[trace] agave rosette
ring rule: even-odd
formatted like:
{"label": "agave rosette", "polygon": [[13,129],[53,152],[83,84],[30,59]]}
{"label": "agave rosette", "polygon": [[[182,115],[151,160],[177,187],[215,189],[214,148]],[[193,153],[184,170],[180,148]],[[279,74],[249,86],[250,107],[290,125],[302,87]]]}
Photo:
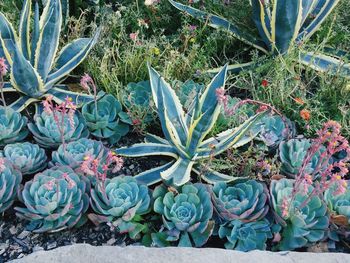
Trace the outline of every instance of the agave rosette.
{"label": "agave rosette", "polygon": [[78,176],[69,166],[62,166],[58,167],[54,167],[36,175],[33,180],[29,181],[25,184],[24,188],[19,197],[25,207],[15,207],[16,215],[21,218],[30,221],[28,228],[34,232],[56,232],[68,228],[77,227],[86,222],[86,216],[84,215],[88,208],[89,204],[89,199],[88,192],[90,188],[89,182],[84,176]]}
{"label": "agave rosette", "polygon": [[68,96],[74,99],[75,105],[80,105],[85,102],[93,100],[93,96],[87,94],[70,92],[65,85],[56,85],[66,78],[70,72],[78,66],[85,58],[96,42],[100,31],[98,30],[93,38],[80,38],[65,46],[58,55],[58,50],[62,21],[62,9],[61,0],[47,0],[41,15],[39,17],[39,3],[35,0],[34,13],[34,22],[32,23],[32,0],[24,0],[23,7],[19,23],[19,31],[18,36],[13,26],[0,11],[0,57],[5,57],[11,69],[11,83],[7,83],[3,92],[19,92],[22,96],[9,106],[17,111],[21,111],[27,107],[30,103],[36,102],[48,96],[52,96],[57,103],[61,103]]}
{"label": "agave rosette", "polygon": [[[245,29],[238,25],[223,18],[171,0],[168,0],[174,7],[206,23],[211,27],[224,29],[238,39],[267,55],[274,56],[288,54],[292,47],[306,43],[309,38],[315,33],[337,5],[340,0],[251,0],[250,2],[252,9],[252,17],[259,35],[259,37],[250,33]],[[317,52],[300,52],[299,58],[299,62],[316,70],[322,72],[327,72],[333,74],[339,74],[347,78],[350,78],[350,64],[343,64],[341,56],[348,56],[347,52],[328,48],[323,50],[325,54]],[[241,64],[231,65],[228,69],[233,72],[238,72],[244,69],[250,69],[260,66],[255,61]],[[214,68],[213,73],[219,70]]]}
{"label": "agave rosette", "polygon": [[11,161],[21,172],[24,175],[34,174],[46,168],[47,164],[47,157],[44,149],[40,148],[38,145],[27,142],[20,143],[10,144],[6,145],[3,152],[4,157]]}
{"label": "agave rosette", "polygon": [[155,156],[156,155],[173,157],[175,160],[164,165],[142,173],[136,176],[139,181],[151,185],[163,180],[170,184],[180,186],[188,182],[191,178],[191,172],[195,173],[205,181],[210,183],[214,183],[218,181],[233,181],[237,178],[208,169],[200,164],[205,160],[222,153],[230,148],[237,148],[251,141],[259,133],[261,124],[259,121],[267,112],[261,112],[253,116],[247,120],[240,126],[236,128],[227,130],[211,138],[206,138],[210,132],[219,116],[221,108],[216,96],[217,89],[224,87],[227,73],[226,65],[213,79],[209,85],[200,93],[196,97],[186,114],[174,91],[170,86],[153,68],[149,67],[149,72],[153,99],[157,108],[162,129],[165,139],[155,135],[148,134],[146,138],[146,143],[136,144],[130,147],[121,148],[116,150],[118,155],[130,157]]}
{"label": "agave rosette", "polygon": [[111,222],[115,226],[116,226],[121,233],[128,233],[132,239],[137,239],[141,231],[145,230],[145,226],[140,223],[142,214],[143,215],[150,211],[151,199],[150,192],[147,186],[139,184],[133,177],[127,176],[125,177],[115,177],[111,179],[107,179],[102,182],[95,185],[91,191],[91,200],[90,198],[91,205],[95,213],[93,214],[89,214],[89,218],[96,224],[107,222]]}

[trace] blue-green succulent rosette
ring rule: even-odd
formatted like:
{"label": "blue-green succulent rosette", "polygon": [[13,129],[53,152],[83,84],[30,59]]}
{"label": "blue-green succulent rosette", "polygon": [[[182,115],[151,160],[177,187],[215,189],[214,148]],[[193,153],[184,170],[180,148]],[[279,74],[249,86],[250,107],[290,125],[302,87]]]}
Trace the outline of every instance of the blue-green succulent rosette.
{"label": "blue-green succulent rosette", "polygon": [[[293,139],[281,142],[279,146],[279,155],[281,162],[281,172],[288,177],[293,178],[297,175],[303,163],[308,151],[311,146],[310,140],[306,139]],[[325,148],[321,148],[312,158],[309,163],[308,163],[304,172],[311,174],[313,173],[319,163],[321,154],[325,151]]]}
{"label": "blue-green succulent rosette", "polygon": [[93,136],[99,139],[106,140],[111,144],[115,144],[124,136],[129,132],[129,124],[132,124],[131,120],[127,114],[122,111],[122,106],[113,95],[107,94],[101,98],[96,102],[91,102],[84,105],[82,109],[82,113],[86,121],[88,128]]}
{"label": "blue-green succulent rosette", "polygon": [[268,239],[272,238],[272,231],[270,226],[270,222],[266,219],[258,220],[260,221],[245,222],[236,219],[229,222],[225,224],[220,226],[218,233],[220,238],[228,240],[225,244],[225,249],[232,249],[246,252],[249,251],[258,249],[259,250],[266,250],[266,243]]}
{"label": "blue-green succulent rosette", "polygon": [[[44,148],[52,149],[56,149],[63,143],[62,136],[60,130],[64,130],[63,134],[64,142],[68,143],[72,141],[75,141],[81,138],[86,138],[89,136],[89,132],[86,126],[85,120],[79,111],[76,111],[73,116],[74,126],[71,125],[68,115],[66,114],[63,119],[63,127],[59,127],[54,119],[54,114],[49,114],[44,111],[34,116],[34,123],[29,123],[28,126],[29,129],[33,135],[34,139],[38,144]],[[62,118],[62,112],[56,112],[56,113],[60,121]]]}
{"label": "blue-green succulent rosette", "polygon": [[112,223],[122,233],[128,233],[131,239],[140,239],[140,233],[146,230],[147,226],[146,224],[142,224],[142,216],[149,212],[151,207],[151,196],[150,191],[146,185],[140,184],[131,176],[126,176],[124,177],[115,177],[111,179],[107,179],[96,184],[91,190],[91,196],[90,203],[95,213],[89,214],[89,218],[97,225],[101,223]]}
{"label": "blue-green succulent rosette", "polygon": [[15,167],[13,165],[8,159],[4,158],[0,158],[0,213],[4,212],[9,208],[10,208],[13,203],[17,197],[17,193],[19,190],[22,179],[22,175],[20,171]]}
{"label": "blue-green succulent rosette", "polygon": [[269,209],[268,202],[269,194],[266,185],[253,180],[249,180],[241,182],[228,184],[224,182],[217,182],[211,189],[211,194],[215,213],[220,224],[221,223],[225,223],[234,220],[240,220],[243,222],[257,221],[265,217]]}
{"label": "blue-green succulent rosette", "polygon": [[214,222],[212,220],[213,208],[208,190],[203,184],[197,183],[195,184],[187,184],[180,187],[174,191],[170,191],[163,185],[157,187],[154,191],[153,196],[155,200],[154,207],[154,211],[160,215],[161,215],[164,229],[157,233],[152,233],[152,238],[154,245],[161,247],[176,244],[180,247],[200,247],[204,245],[212,234],[214,226]]}
{"label": "blue-green succulent rosette", "polygon": [[81,138],[76,141],[71,142],[66,145],[61,145],[56,151],[52,152],[52,159],[50,163],[50,167],[63,165],[70,166],[73,170],[79,174],[84,174],[81,170],[81,166],[87,156],[100,161],[101,165],[105,163],[108,155],[108,150],[102,142],[90,139],[85,138]]}
{"label": "blue-green succulent rosette", "polygon": [[280,241],[276,246],[277,249],[282,250],[291,250],[307,246],[321,240],[326,236],[326,232],[329,226],[329,216],[327,212],[327,207],[325,203],[318,195],[311,195],[314,189],[312,185],[306,186],[307,193],[303,185],[297,191],[293,199],[292,200],[293,186],[296,181],[289,179],[282,179],[280,180],[272,180],[270,186],[271,204],[276,217],[277,221],[282,228]]}
{"label": "blue-green succulent rosette", "polygon": [[349,236],[350,228],[350,181],[346,182],[338,182],[346,185],[341,186],[347,189],[342,193],[337,193],[339,185],[333,183],[330,188],[325,191],[324,196],[324,201],[326,202],[330,216],[330,220],[331,224],[329,232],[329,238],[335,241],[340,241],[340,237],[345,237],[347,232]]}
{"label": "blue-green succulent rosette", "polygon": [[85,177],[77,175],[69,166],[58,166],[44,171],[35,175],[34,179],[26,183],[23,190],[19,196],[21,201],[26,207],[15,207],[17,216],[30,222],[27,227],[31,231],[40,233],[43,232],[55,232],[74,227],[79,227],[87,221],[86,212],[89,206],[89,194],[90,186],[89,182]]}
{"label": "blue-green succulent rosette", "polygon": [[6,145],[2,153],[3,156],[9,160],[20,170],[23,175],[27,175],[34,174],[45,169],[47,165],[47,156],[44,149],[40,148],[38,145],[27,142],[20,143],[10,144]]}
{"label": "blue-green succulent rosette", "polygon": [[8,144],[22,141],[28,136],[28,131],[26,127],[27,123],[27,118],[9,107],[0,106],[0,148]]}

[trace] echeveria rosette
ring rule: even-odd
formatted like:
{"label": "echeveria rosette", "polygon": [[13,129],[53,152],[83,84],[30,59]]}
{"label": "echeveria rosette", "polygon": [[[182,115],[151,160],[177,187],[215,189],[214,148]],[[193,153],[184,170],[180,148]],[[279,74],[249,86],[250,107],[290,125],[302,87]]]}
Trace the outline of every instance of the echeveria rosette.
{"label": "echeveria rosette", "polygon": [[124,96],[123,102],[125,106],[129,108],[135,105],[137,106],[144,107],[148,109],[150,105],[152,97],[152,92],[150,84],[150,81],[143,81],[136,83],[132,82],[127,85],[126,89],[126,93]]}
{"label": "echeveria rosette", "polygon": [[27,142],[20,143],[10,144],[6,145],[3,152],[4,157],[11,161],[21,172],[23,175],[27,175],[34,174],[45,169],[47,165],[47,157],[44,149],[40,148],[38,145]]}
{"label": "echeveria rosette", "polygon": [[95,185],[92,189],[90,202],[95,214],[89,214],[89,218],[96,224],[104,222],[110,222],[119,229],[120,233],[128,233],[132,239],[138,239],[140,232],[144,230],[146,226],[141,224],[142,217],[141,216],[149,212],[151,204],[151,197],[150,192],[147,186],[139,183],[132,176],[126,176],[124,177],[115,177],[111,179],[107,179]]}
{"label": "echeveria rosette", "polygon": [[207,242],[213,231],[214,224],[211,220],[213,213],[213,208],[208,190],[203,184],[198,183],[194,184],[186,184],[176,190],[176,194],[174,191],[168,191],[164,185],[158,186],[154,191],[153,196],[155,200],[154,207],[154,211],[162,216],[164,230],[160,232],[152,234],[152,239],[156,246],[168,246],[175,242],[180,247],[192,247],[193,244],[196,247],[201,247]]}
{"label": "echeveria rosette", "polygon": [[284,117],[284,118],[278,115],[266,115],[262,120],[263,126],[262,124],[262,129],[256,139],[264,143],[269,149],[274,150],[278,147],[281,142],[289,137],[290,138],[294,137],[295,133],[295,128],[293,123],[288,119]]}
{"label": "echeveria rosette", "polygon": [[85,223],[87,219],[85,215],[89,205],[89,199],[88,192],[90,188],[89,182],[85,177],[77,175],[69,166],[59,166],[48,169],[41,173],[36,174],[33,180],[26,183],[22,192],[19,197],[26,208],[18,207],[15,208],[17,216],[30,222],[27,228],[34,232],[56,232],[67,228],[78,227]]}
{"label": "echeveria rosette", "polygon": [[266,250],[266,243],[267,239],[272,238],[272,233],[269,221],[267,219],[263,219],[259,221],[248,222],[244,222],[240,220],[232,220],[232,221],[220,226],[218,233],[220,238],[224,239],[224,238],[228,241],[224,244],[226,249],[232,249],[247,252],[245,251],[257,250]]}
{"label": "echeveria rosette", "polygon": [[28,134],[28,130],[26,128],[27,122],[27,118],[9,107],[0,106],[0,147],[8,144],[22,141],[26,138]]}
{"label": "echeveria rosette", "polygon": [[[303,163],[308,151],[311,146],[310,140],[306,139],[293,139],[281,142],[279,146],[279,155],[281,162],[281,172],[291,178],[294,178],[298,173]],[[306,165],[305,173],[312,174],[312,173],[318,165],[321,153],[326,149],[322,148],[314,155],[307,166]]]}
{"label": "echeveria rosette", "polygon": [[129,130],[129,125],[131,121],[127,114],[122,111],[122,106],[116,99],[113,95],[108,94],[104,96],[96,102],[91,102],[84,105],[82,109],[82,113],[87,122],[87,126],[93,136],[100,139],[104,139],[108,140],[110,144],[114,144],[120,140],[122,136],[126,135]]}
{"label": "echeveria rosette", "polygon": [[[34,123],[29,123],[28,126],[29,129],[33,135],[34,139],[38,144],[44,148],[53,148],[57,149],[62,143],[62,136],[59,127],[54,119],[54,113],[49,114],[44,111],[43,112],[34,116]],[[76,111],[73,116],[74,126],[71,125],[69,118],[67,114],[65,114],[63,123],[64,137],[64,142],[68,143],[72,141],[75,141],[81,138],[86,138],[89,136],[89,132],[86,127],[86,123],[80,112]],[[55,113],[58,118],[59,122],[61,122],[62,116],[63,113],[57,111]]]}
{"label": "echeveria rosette", "polygon": [[250,181],[232,184],[228,184],[224,182],[220,182],[215,184],[212,189],[212,199],[215,211],[221,224],[238,219],[244,222],[256,221],[261,219],[268,213],[268,191],[265,185],[253,180],[248,180]]}
{"label": "echeveria rosette", "polygon": [[336,241],[339,241],[339,234],[343,234],[350,231],[350,186],[348,181],[347,186],[345,192],[340,194],[341,193],[336,193],[337,189],[338,189],[338,185],[334,183],[330,188],[325,191],[324,195],[324,199],[327,205],[330,214],[331,222],[336,226],[331,226],[330,230],[330,238]]}
{"label": "echeveria rosette", "polygon": [[305,192],[305,188],[303,184],[295,195],[293,199],[292,198],[293,186],[295,181],[290,179],[283,179],[279,180],[272,180],[270,187],[271,203],[274,210],[275,214],[278,219],[277,222],[282,226],[281,241],[277,244],[277,248],[281,250],[293,250],[319,241],[325,237],[326,231],[329,225],[329,218],[327,214],[327,209],[326,205],[320,197],[316,195],[312,195],[309,197],[314,188],[310,185],[307,186],[307,192]]}
{"label": "echeveria rosette", "polygon": [[106,163],[106,159],[108,155],[108,149],[104,146],[102,142],[90,139],[85,138],[81,138],[76,141],[71,142],[64,146],[62,144],[56,151],[52,152],[52,160],[49,165],[54,166],[64,165],[69,166],[78,174],[82,173],[81,166],[87,156],[100,160],[101,164]]}
{"label": "echeveria rosette", "polygon": [[18,169],[14,167],[10,161],[5,158],[0,158],[0,213],[2,213],[10,207],[16,199],[18,190],[20,189],[20,184],[22,180],[22,175],[21,173]]}

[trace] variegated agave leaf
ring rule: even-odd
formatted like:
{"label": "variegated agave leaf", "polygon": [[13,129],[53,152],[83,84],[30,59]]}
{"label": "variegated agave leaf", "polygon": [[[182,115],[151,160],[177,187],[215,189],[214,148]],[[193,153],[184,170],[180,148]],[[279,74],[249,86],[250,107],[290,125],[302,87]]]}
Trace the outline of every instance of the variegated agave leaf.
{"label": "variegated agave leaf", "polygon": [[249,142],[260,132],[259,121],[265,114],[265,112],[257,114],[246,121],[240,126],[234,129],[228,130],[212,138],[205,139],[214,125],[219,115],[221,107],[216,98],[216,90],[225,86],[225,82],[227,71],[226,65],[213,79],[209,85],[204,89],[202,94],[198,94],[194,102],[189,111],[185,114],[182,106],[174,91],[170,86],[153,68],[149,67],[150,80],[152,91],[153,99],[157,108],[162,129],[165,139],[159,137],[155,135],[147,135],[145,143],[137,144],[130,147],[121,148],[116,150],[119,155],[132,157],[151,156],[159,155],[171,157],[175,159],[174,161],[157,168],[147,171],[136,176],[138,180],[149,185],[164,180],[168,183],[180,186],[190,181],[192,171],[198,174],[204,180],[210,183],[214,183],[218,181],[233,181],[237,178],[206,169],[204,173],[200,161],[220,154],[229,148],[237,148]]}
{"label": "variegated agave leaf", "polygon": [[[208,23],[211,27],[224,29],[231,33],[235,37],[249,45],[265,53],[273,56],[287,54],[292,46],[303,43],[309,39],[320,27],[324,21],[336,6],[340,0],[251,0],[252,12],[252,17],[260,36],[249,35],[245,30],[234,23],[215,15],[207,13],[171,0],[168,1],[178,9],[204,22]],[[335,56],[329,56],[312,52],[300,55],[300,62],[318,71],[325,72],[332,74],[339,74],[344,77],[350,77],[350,64],[342,64],[340,60]],[[229,70],[235,73],[245,69],[253,69],[260,65],[249,61],[246,63],[229,66]],[[217,68],[209,72],[218,72]]]}
{"label": "variegated agave leaf", "polygon": [[[21,97],[10,106],[15,110],[20,112],[31,103],[38,101],[48,95],[52,95],[54,100],[59,103],[67,96],[72,97],[79,105],[93,99],[90,95],[75,93],[68,91],[66,87],[56,87],[56,85],[65,79],[69,73],[79,65],[84,59],[97,41],[100,30],[97,30],[94,37],[78,39],[67,45],[58,53],[59,39],[63,19],[62,12],[62,0],[46,0],[45,6],[40,17],[38,1],[36,1],[34,8],[32,8],[32,0],[25,0],[23,6],[20,19],[18,35],[14,28],[4,15],[0,11],[0,55],[4,55],[11,69],[11,84],[14,89],[21,93]],[[34,10],[34,17],[32,20],[32,9]],[[5,89],[6,93],[14,90]]]}

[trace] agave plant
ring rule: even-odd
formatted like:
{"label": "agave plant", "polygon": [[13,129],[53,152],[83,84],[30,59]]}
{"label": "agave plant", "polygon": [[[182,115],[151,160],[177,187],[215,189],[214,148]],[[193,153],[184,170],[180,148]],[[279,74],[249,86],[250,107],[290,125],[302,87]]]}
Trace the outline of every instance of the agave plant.
{"label": "agave plant", "polygon": [[38,145],[27,142],[22,143],[10,144],[5,146],[3,153],[4,157],[11,161],[21,172],[24,175],[34,174],[46,168],[47,164],[47,157],[45,151],[38,146]]}
{"label": "agave plant", "polygon": [[145,226],[140,223],[142,216],[150,210],[151,200],[150,192],[147,186],[138,184],[136,180],[133,177],[127,176],[125,177],[115,177],[112,179],[107,179],[101,183],[95,185],[95,186],[91,191],[91,197],[90,202],[92,207],[96,214],[89,214],[89,218],[96,224],[106,222],[110,222],[119,229],[120,233],[128,233],[131,238],[134,239],[139,238],[140,232],[144,230]]}
{"label": "agave plant", "polygon": [[[279,155],[281,162],[281,172],[290,177],[293,178],[297,175],[303,163],[308,151],[311,146],[310,140],[306,139],[293,139],[282,142],[279,147]],[[310,161],[305,170],[306,173],[310,174],[314,171],[317,166],[319,162],[320,156],[324,148],[323,148],[315,154]]]}
{"label": "agave plant", "polygon": [[8,107],[0,106],[0,147],[10,143],[18,142],[23,140],[27,137],[28,133],[26,126],[27,122],[27,118],[23,116],[19,113]]}
{"label": "agave plant", "polygon": [[225,224],[220,226],[218,234],[220,238],[225,238],[228,240],[225,244],[225,249],[232,249],[246,252],[249,251],[258,249],[261,250],[266,250],[266,243],[267,239],[272,238],[272,233],[268,219],[263,219],[259,221],[247,222],[243,222],[240,220],[234,220]]}
{"label": "agave plant", "polygon": [[263,218],[268,212],[268,191],[265,185],[254,180],[250,180],[245,182],[237,183],[231,186],[224,182],[216,183],[212,188],[212,199],[216,214],[217,214],[221,221],[225,223],[230,221],[237,220],[237,219],[243,222],[257,221]]}
{"label": "agave plant", "polygon": [[22,175],[18,169],[14,167],[10,161],[5,158],[0,158],[0,213],[2,213],[6,210],[12,205],[16,198],[18,190],[20,189],[20,185],[22,180]]}
{"label": "agave plant", "polygon": [[67,77],[68,74],[82,62],[96,42],[99,34],[99,29],[93,38],[82,38],[74,41],[63,48],[57,57],[56,56],[58,49],[62,20],[62,13],[61,0],[47,0],[45,7],[39,20],[39,5],[37,0],[34,9],[34,20],[32,33],[30,33],[31,26],[32,4],[32,0],[25,0],[24,2],[19,25],[19,36],[15,31],[11,23],[0,12],[0,56],[5,56],[11,69],[11,85],[6,85],[4,92],[19,92],[22,96],[10,105],[15,111],[21,111],[31,103],[38,101],[47,96],[53,96],[53,98],[58,104],[68,96],[75,100],[75,104],[79,105],[93,99],[90,95],[68,91],[67,87],[62,85],[56,85]]}
{"label": "agave plant", "polygon": [[77,227],[86,222],[86,216],[83,215],[87,211],[89,204],[89,198],[88,194],[89,188],[89,183],[85,177],[79,177],[69,166],[62,166],[49,169],[35,175],[34,179],[26,183],[22,192],[19,197],[21,201],[27,207],[15,207],[17,217],[30,221],[28,228],[34,232],[56,232],[68,228]]}
{"label": "agave plant", "polygon": [[85,158],[89,156],[95,159],[100,159],[101,163],[105,163],[108,153],[107,149],[102,142],[89,139],[85,138],[81,138],[77,140],[70,142],[66,145],[60,145],[57,151],[52,152],[52,160],[49,164],[50,167],[57,166],[70,166],[76,173],[81,174],[81,166]]}
{"label": "agave plant", "polygon": [[[178,9],[202,21],[207,23],[214,28],[221,28],[227,31],[240,40],[266,54],[272,56],[288,54],[292,47],[304,44],[319,28],[340,0],[251,0],[252,12],[252,18],[256,26],[259,36],[254,36],[238,26],[238,25],[216,15],[210,14],[174,1],[168,0],[172,5]],[[338,58],[339,54],[343,54],[345,52],[339,52],[328,48],[326,51],[332,55],[330,56],[313,52],[301,53],[299,58],[300,62],[317,70],[322,72],[339,73],[345,77],[350,77],[350,64],[343,65]],[[259,66],[252,62],[230,66],[231,71],[235,72]]]}
{"label": "agave plant", "polygon": [[192,247],[192,243],[196,247],[200,247],[204,245],[213,232],[214,223],[211,220],[213,213],[213,209],[209,193],[204,185],[198,183],[196,184],[186,184],[179,188],[175,193],[172,191],[168,192],[167,188],[163,185],[157,187],[154,191],[153,196],[155,200],[154,207],[154,211],[162,216],[164,229],[162,232],[152,234],[152,241],[158,246],[168,246],[173,242],[178,242],[178,246],[183,247]]}
{"label": "agave plant", "polygon": [[339,237],[338,234],[344,234],[343,228],[350,232],[350,186],[347,182],[347,186],[345,192],[341,193],[337,193],[338,186],[334,183],[324,194],[324,199],[328,207],[330,214],[331,218],[331,222],[336,225],[334,231],[331,231],[330,236],[334,241],[339,241]]}
{"label": "agave plant", "polygon": [[314,189],[310,184],[306,188],[306,193],[304,185],[300,185],[300,189],[296,189],[296,193],[293,198],[293,193],[294,180],[288,179],[282,179],[278,181],[272,180],[270,187],[271,203],[278,221],[282,227],[281,240],[277,246],[280,250],[291,250],[305,246],[305,245],[314,243],[324,238],[327,229],[329,224],[329,219],[327,213],[327,207],[318,195],[310,195]]}
{"label": "agave plant", "polygon": [[196,83],[192,80],[188,80],[184,82],[176,81],[175,82],[171,84],[175,87],[177,87],[175,90],[177,95],[179,98],[181,104],[185,106],[184,107],[186,110],[190,105],[193,100],[201,91],[204,87],[204,85]]}
{"label": "agave plant", "polygon": [[290,120],[286,118],[282,118],[281,116],[277,115],[267,116],[261,121],[264,123],[261,131],[256,139],[264,143],[268,148],[272,150],[276,149],[283,140],[294,137],[295,133],[295,129],[294,125]]}
{"label": "agave plant", "polygon": [[[66,143],[77,140],[81,138],[87,138],[89,135],[89,131],[87,130],[85,121],[80,112],[76,111],[75,112],[73,117],[74,127],[71,123],[67,114],[62,118],[62,114],[64,113],[58,112],[55,113],[59,120],[64,119],[60,128],[58,124],[55,120],[54,114],[49,114],[44,111],[39,113],[34,116],[34,123],[29,123],[28,127],[34,137],[34,139],[38,144],[44,148],[57,148],[64,142]],[[61,129],[64,132],[61,135]]]}
{"label": "agave plant", "polygon": [[113,95],[108,94],[99,99],[96,103],[92,102],[85,104],[82,109],[82,113],[87,123],[87,126],[94,137],[101,139],[107,139],[110,144],[114,144],[120,140],[122,136],[126,135],[129,130],[129,124],[131,124],[131,121],[129,117],[126,113],[122,111],[122,106],[116,99]]}
{"label": "agave plant", "polygon": [[164,179],[169,183],[179,186],[184,184],[190,180],[192,171],[200,175],[202,179],[210,183],[218,181],[232,181],[237,178],[210,170],[201,166],[200,162],[220,154],[230,148],[237,148],[247,143],[253,139],[260,130],[250,128],[256,128],[260,120],[267,112],[262,112],[257,114],[246,121],[240,126],[234,129],[230,129],[211,138],[204,140],[213,127],[220,113],[221,107],[216,97],[216,93],[217,89],[225,86],[227,67],[225,66],[214,78],[207,88],[203,90],[203,94],[198,94],[189,111],[185,113],[174,91],[165,81],[153,68],[149,67],[149,71],[152,91],[154,101],[158,110],[158,114],[161,124],[165,139],[159,137],[151,134],[146,137],[146,143],[136,144],[130,147],[122,148],[115,150],[119,155],[132,157],[162,155],[168,156],[176,159],[175,163],[170,162],[160,167],[147,171],[136,176],[138,180],[149,185],[156,183]]}

